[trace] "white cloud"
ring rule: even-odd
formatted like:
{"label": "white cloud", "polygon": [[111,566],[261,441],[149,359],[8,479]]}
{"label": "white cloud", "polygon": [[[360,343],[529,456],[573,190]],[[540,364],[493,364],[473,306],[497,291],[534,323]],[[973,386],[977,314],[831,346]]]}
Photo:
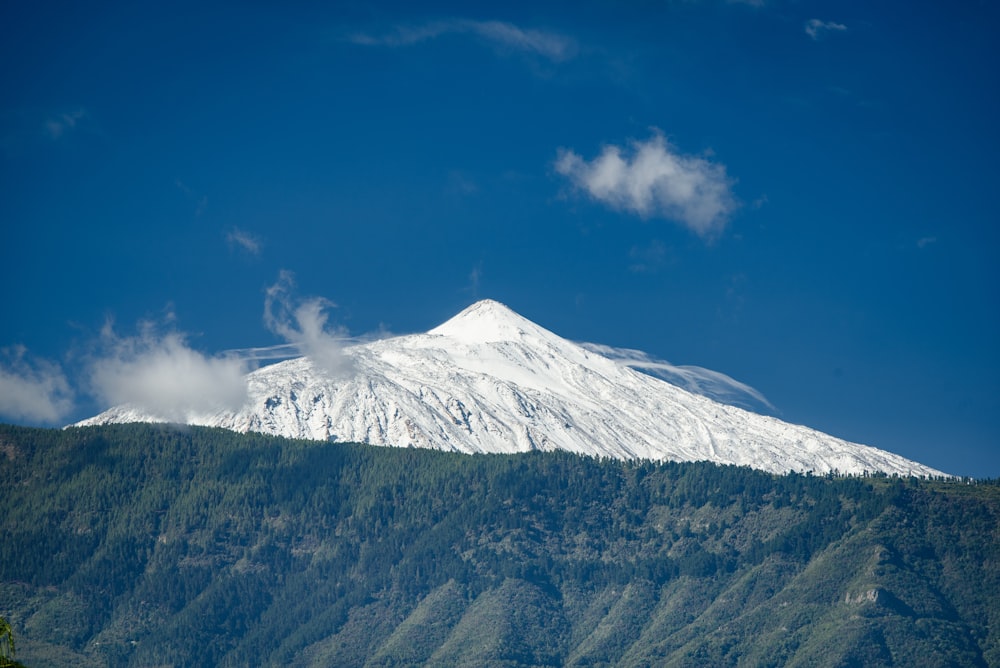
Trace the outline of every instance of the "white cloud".
{"label": "white cloud", "polygon": [[226,238],[230,245],[239,248],[252,255],[259,255],[262,247],[262,243],[259,237],[241,229],[234,227],[227,233]]}
{"label": "white cloud", "polygon": [[591,351],[609,358],[621,364],[659,378],[690,392],[708,397],[718,402],[742,408],[763,414],[773,414],[778,412],[762,393],[752,387],[734,379],[725,374],[700,367],[688,365],[682,366],[673,365],[666,361],[653,358],[646,353],[638,350],[613,347],[599,344],[584,343],[580,344]]}
{"label": "white cloud", "polygon": [[352,42],[363,45],[396,47],[409,46],[450,34],[464,34],[473,35],[485,40],[495,47],[541,56],[549,60],[557,62],[568,60],[576,54],[577,48],[576,42],[570,38],[554,33],[530,29],[523,29],[513,24],[499,21],[480,21],[465,19],[454,19],[428,23],[417,26],[399,26],[389,33],[377,36],[365,34],[357,34],[351,37]]}
{"label": "white cloud", "polygon": [[90,382],[94,393],[103,401],[111,405],[128,404],[163,420],[185,422],[193,415],[201,415],[221,410],[238,410],[243,404],[247,395],[245,362],[233,357],[210,357],[190,348],[183,333],[171,332],[160,336],[149,323],[142,325],[139,336],[122,338],[116,335],[108,323],[102,333],[103,353],[90,361]]}
{"label": "white cloud", "polygon": [[811,19],[805,23],[804,28],[805,32],[814,40],[820,39],[825,33],[832,32],[842,32],[848,30],[846,25],[830,21],[824,21],[817,19]]}
{"label": "white cloud", "polygon": [[63,136],[67,131],[75,128],[79,122],[87,116],[87,111],[83,109],[79,109],[70,112],[57,115],[46,120],[44,124],[44,129],[51,139],[56,140]]}
{"label": "white cloud", "polygon": [[681,154],[657,132],[646,142],[633,142],[628,150],[613,145],[605,147],[599,156],[588,162],[572,150],[560,149],[554,167],[558,173],[568,178],[573,185],[611,208],[636,214],[642,217],[661,217],[677,221],[703,237],[709,238],[721,232],[738,204],[731,190],[734,180],[727,175],[725,166],[702,157]]}
{"label": "white cloud", "polygon": [[21,345],[3,349],[2,353],[7,359],[6,363],[0,361],[0,415],[13,420],[51,424],[59,422],[73,410],[73,393],[61,368],[56,364],[43,360],[29,361],[26,356],[28,350]]}
{"label": "white cloud", "polygon": [[293,299],[294,278],[291,272],[282,270],[277,283],[266,290],[264,320],[268,328],[294,346],[318,368],[334,378],[350,373],[351,363],[343,353],[343,343],[348,339],[344,330],[327,330],[327,310],[336,305],[320,296],[301,300]]}

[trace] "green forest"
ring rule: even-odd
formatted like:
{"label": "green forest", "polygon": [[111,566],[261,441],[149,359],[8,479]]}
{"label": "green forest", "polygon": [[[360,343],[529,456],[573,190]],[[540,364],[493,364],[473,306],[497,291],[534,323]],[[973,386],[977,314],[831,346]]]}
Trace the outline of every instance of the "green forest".
{"label": "green forest", "polygon": [[293,440],[203,428],[135,425],[49,430],[0,425],[0,616],[10,624],[19,663],[32,666],[1000,666],[1000,484],[987,481],[784,475],[704,463],[625,462],[559,453],[476,455]]}

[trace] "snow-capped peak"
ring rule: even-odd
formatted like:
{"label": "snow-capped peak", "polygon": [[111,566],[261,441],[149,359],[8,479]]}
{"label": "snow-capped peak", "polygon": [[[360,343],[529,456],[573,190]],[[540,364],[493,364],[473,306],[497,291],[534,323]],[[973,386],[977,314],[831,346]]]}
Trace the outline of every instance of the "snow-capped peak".
{"label": "snow-capped peak", "polygon": [[[684,461],[706,460],[726,464],[745,465],[773,472],[800,471],[858,473],[867,471],[915,475],[941,475],[938,471],[876,448],[850,443],[817,431],[721,403],[629,368],[629,360],[602,353],[600,345],[585,347],[562,338],[493,300],[481,300],[426,334],[416,334],[351,346],[343,350],[353,374],[335,378],[319,371],[308,358],[297,358],[262,368],[247,375],[248,401],[240,410],[190,416],[188,423],[301,438],[362,442],[378,445],[431,448],[470,453],[511,453],[532,450],[564,450],[593,456]],[[166,421],[161,417],[128,405],[113,408],[81,425],[117,422]]]}
{"label": "snow-capped peak", "polygon": [[470,344],[523,340],[528,336],[543,338],[553,335],[531,321],[518,314],[502,303],[489,299],[484,299],[471,305],[444,323],[430,330],[427,334],[447,337]]}

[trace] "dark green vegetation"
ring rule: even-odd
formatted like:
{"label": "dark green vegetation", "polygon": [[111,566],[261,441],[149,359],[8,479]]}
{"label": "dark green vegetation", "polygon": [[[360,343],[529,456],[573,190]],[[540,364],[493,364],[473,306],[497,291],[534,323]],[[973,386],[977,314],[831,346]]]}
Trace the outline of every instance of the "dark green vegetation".
{"label": "dark green vegetation", "polygon": [[21,665],[14,660],[16,652],[13,631],[8,622],[2,617],[0,617],[0,668],[13,668]]}
{"label": "dark green vegetation", "polygon": [[1000,666],[1000,486],[990,483],[784,476],[707,464],[658,464],[592,460],[560,453],[474,457],[437,452],[295,441],[215,430],[130,425],[59,431],[0,426],[0,614],[14,626],[19,660],[30,666],[64,665],[517,666],[525,665],[838,666]]}

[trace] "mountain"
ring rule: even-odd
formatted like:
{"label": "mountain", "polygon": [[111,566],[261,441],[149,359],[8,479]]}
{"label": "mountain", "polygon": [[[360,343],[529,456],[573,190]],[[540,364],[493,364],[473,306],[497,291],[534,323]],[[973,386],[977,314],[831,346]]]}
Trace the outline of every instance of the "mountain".
{"label": "mountain", "polygon": [[469,456],[445,452],[289,439],[198,427],[133,424],[49,430],[0,425],[0,616],[13,627],[19,661],[28,666],[274,666],[366,668],[398,666],[656,666],[672,667],[810,666],[1000,666],[1000,487],[997,482],[844,476],[778,475],[743,467],[587,458],[561,452]]}
{"label": "mountain", "polygon": [[[474,453],[504,453],[561,450],[598,457],[683,461],[704,461],[747,466],[772,472],[861,473],[866,472],[937,477],[943,473],[888,452],[848,442],[808,428],[718,402],[638,371],[596,346],[582,346],[560,337],[495,301],[484,299],[428,332],[345,347],[347,373],[329,374],[303,356],[256,370],[247,376],[249,400],[240,411],[188,415],[189,424],[292,437]],[[126,404],[81,422],[79,426],[134,422],[166,422],[163,417]]]}

